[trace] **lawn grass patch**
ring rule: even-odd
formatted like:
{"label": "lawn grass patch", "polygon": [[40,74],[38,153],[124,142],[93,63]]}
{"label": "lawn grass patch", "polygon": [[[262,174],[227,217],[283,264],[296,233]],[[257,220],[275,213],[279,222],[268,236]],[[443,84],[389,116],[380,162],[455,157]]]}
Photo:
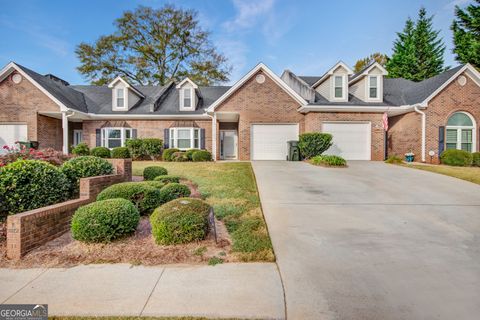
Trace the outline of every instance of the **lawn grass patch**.
{"label": "lawn grass patch", "polygon": [[232,247],[242,261],[274,261],[274,254],[261,208],[256,184],[250,162],[205,162],[189,163],[167,162],[133,162],[133,175],[142,175],[144,168],[148,166],[159,165],[167,169],[169,174],[182,176],[196,184],[203,198],[214,208],[217,218],[224,222],[232,239]]}
{"label": "lawn grass patch", "polygon": [[410,164],[408,165],[402,165],[404,166],[436,173],[445,175],[453,177],[475,183],[480,184],[480,167],[458,167],[443,165],[438,165],[416,164]]}

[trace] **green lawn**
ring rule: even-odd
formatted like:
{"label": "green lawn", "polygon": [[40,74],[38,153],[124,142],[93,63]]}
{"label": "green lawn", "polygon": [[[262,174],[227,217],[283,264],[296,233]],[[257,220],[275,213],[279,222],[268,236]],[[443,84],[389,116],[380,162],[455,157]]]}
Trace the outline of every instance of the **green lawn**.
{"label": "green lawn", "polygon": [[224,222],[232,239],[232,247],[242,261],[274,261],[274,254],[261,208],[256,184],[250,162],[200,162],[196,163],[188,162],[165,162],[135,161],[133,165],[133,175],[142,175],[143,169],[148,166],[155,165],[163,166],[168,170],[169,174],[182,176],[196,183],[202,196],[214,207],[216,216]]}
{"label": "green lawn", "polygon": [[408,165],[404,164],[403,166],[432,172],[450,176],[475,183],[480,185],[480,167],[458,167],[443,165],[438,165],[416,164],[410,164]]}

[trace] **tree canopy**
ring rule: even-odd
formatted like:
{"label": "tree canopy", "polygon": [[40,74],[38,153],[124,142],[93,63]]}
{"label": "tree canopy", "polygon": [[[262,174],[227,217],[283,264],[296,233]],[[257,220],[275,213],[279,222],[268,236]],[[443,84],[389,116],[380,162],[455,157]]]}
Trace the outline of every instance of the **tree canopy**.
{"label": "tree canopy", "polygon": [[476,4],[472,3],[463,10],[458,6],[455,7],[455,14],[456,18],[452,25],[454,47],[453,52],[456,56],[456,60],[462,63],[470,63],[480,69],[480,0],[475,0]]}
{"label": "tree canopy", "polygon": [[355,73],[360,71],[363,69],[368,65],[374,61],[375,61],[384,67],[388,60],[388,56],[385,54],[381,54],[383,53],[376,52],[362,59],[357,60],[357,61],[354,66],[354,71]]}
{"label": "tree canopy", "polygon": [[80,61],[79,72],[93,84],[103,85],[109,82],[117,76],[121,76],[133,84],[158,84],[163,85],[171,81],[177,81],[188,76],[197,84],[204,85],[227,81],[230,70],[225,56],[218,52],[209,39],[210,34],[200,27],[196,11],[179,9],[168,4],[159,9],[141,6],[132,11],[127,11],[114,22],[116,29],[112,34],[101,36],[94,44],[80,43],[76,49],[76,54]]}
{"label": "tree canopy", "polygon": [[397,38],[394,43],[393,53],[390,59],[386,64],[386,68],[389,73],[389,77],[400,77],[416,81],[421,81],[439,74],[445,70],[444,63],[444,56],[445,46],[442,39],[439,36],[439,30],[434,30],[432,24],[433,16],[428,17],[425,8],[420,8],[416,22],[408,17],[403,31],[396,34]]}

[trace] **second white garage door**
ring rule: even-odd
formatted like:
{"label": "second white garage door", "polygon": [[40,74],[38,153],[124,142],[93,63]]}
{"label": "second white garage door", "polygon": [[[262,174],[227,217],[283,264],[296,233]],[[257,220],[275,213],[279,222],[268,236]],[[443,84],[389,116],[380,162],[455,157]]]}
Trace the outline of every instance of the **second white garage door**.
{"label": "second white garage door", "polygon": [[287,141],[292,140],[298,140],[299,130],[298,124],[254,124],[251,128],[251,160],[286,160],[287,152]]}
{"label": "second white garage door", "polygon": [[324,153],[327,154],[339,155],[347,160],[371,160],[371,123],[369,122],[362,123],[352,122],[325,122],[322,124],[323,132],[331,133],[333,136],[333,145]]}

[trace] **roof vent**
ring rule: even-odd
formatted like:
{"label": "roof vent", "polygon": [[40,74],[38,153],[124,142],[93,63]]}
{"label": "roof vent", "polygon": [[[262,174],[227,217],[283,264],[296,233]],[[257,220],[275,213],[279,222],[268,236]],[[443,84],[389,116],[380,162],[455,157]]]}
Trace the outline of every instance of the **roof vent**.
{"label": "roof vent", "polygon": [[48,74],[44,75],[44,76],[56,82],[60,83],[65,86],[69,86],[69,83],[66,81],[52,74]]}

